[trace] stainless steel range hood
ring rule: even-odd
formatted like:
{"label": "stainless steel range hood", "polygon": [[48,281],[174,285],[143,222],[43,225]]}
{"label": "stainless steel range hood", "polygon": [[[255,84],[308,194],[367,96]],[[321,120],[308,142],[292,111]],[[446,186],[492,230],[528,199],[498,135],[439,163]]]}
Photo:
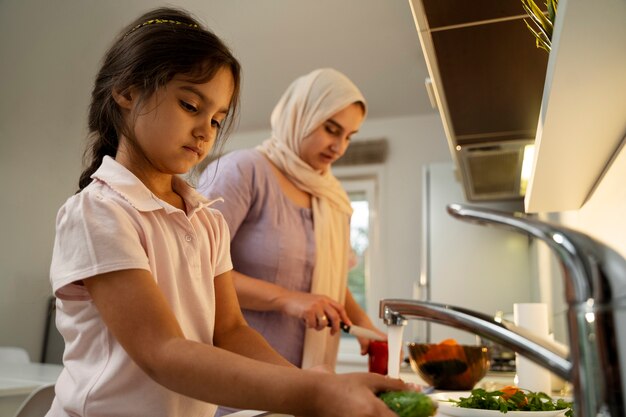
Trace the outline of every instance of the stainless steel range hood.
{"label": "stainless steel range hood", "polygon": [[526,186],[522,183],[521,176],[525,147],[534,142],[530,140],[512,141],[485,143],[463,146],[457,154],[464,182],[465,192],[468,200],[476,201],[509,199],[522,197]]}
{"label": "stainless steel range hood", "polygon": [[525,15],[519,0],[409,0],[431,79],[429,95],[434,98],[442,119],[452,157],[458,169],[468,201],[520,199],[524,197],[520,177],[525,146],[534,142],[546,72],[548,54],[535,46],[534,39],[524,23]]}

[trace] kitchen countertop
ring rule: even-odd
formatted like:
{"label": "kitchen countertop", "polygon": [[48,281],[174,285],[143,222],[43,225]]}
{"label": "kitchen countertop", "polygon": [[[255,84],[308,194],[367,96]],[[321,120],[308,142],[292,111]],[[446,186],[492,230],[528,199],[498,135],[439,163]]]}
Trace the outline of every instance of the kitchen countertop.
{"label": "kitchen countertop", "polygon": [[[488,390],[494,390],[504,386],[513,384],[515,374],[511,372],[490,372],[475,386]],[[271,413],[253,410],[243,410],[223,417],[294,417],[290,415]],[[406,382],[417,384],[423,386],[427,384],[407,365],[402,367],[400,373],[400,378]],[[356,372],[366,371],[361,364],[338,364],[337,369],[337,373]]]}
{"label": "kitchen countertop", "polygon": [[55,383],[63,367],[61,365],[37,363],[14,363],[0,362],[0,416],[10,416],[14,414],[22,403],[33,390],[44,385]]}
{"label": "kitchen countertop", "polygon": [[37,363],[12,363],[0,362],[0,397],[13,395],[28,394],[34,389],[42,385],[55,382],[63,368],[61,365]]}

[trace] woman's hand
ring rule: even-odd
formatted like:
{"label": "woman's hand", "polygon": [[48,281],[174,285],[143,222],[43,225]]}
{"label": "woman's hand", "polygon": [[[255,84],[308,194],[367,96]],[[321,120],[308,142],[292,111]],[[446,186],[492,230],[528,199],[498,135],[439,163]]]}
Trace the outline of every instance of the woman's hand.
{"label": "woman's hand", "polygon": [[[372,339],[361,337],[357,337],[360,347],[361,355],[365,355],[368,353],[371,340]],[[367,328],[375,332],[385,339],[387,338],[387,334],[381,331],[380,330],[373,326],[368,326],[365,328]]]}
{"label": "woman's hand", "polygon": [[306,323],[307,328],[313,328],[317,330],[322,330],[327,327],[331,327],[331,334],[336,334],[339,330],[341,321],[347,324],[352,324],[344,307],[339,303],[332,299],[324,295],[312,294],[294,291],[289,291],[279,297],[277,301],[281,306],[281,311],[287,315],[301,319]]}

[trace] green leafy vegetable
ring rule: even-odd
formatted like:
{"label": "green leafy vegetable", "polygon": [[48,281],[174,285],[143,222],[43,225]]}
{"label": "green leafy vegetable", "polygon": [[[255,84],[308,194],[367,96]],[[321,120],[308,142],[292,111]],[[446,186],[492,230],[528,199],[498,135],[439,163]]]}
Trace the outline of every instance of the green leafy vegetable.
{"label": "green leafy vegetable", "polygon": [[469,397],[462,397],[457,400],[449,400],[459,407],[492,410],[498,410],[503,413],[510,411],[543,411],[566,410],[565,415],[569,417],[573,416],[572,407],[572,403],[561,399],[554,400],[548,395],[542,392],[535,392],[518,389],[513,392],[494,391],[488,392],[483,389],[473,389]]}
{"label": "green leafy vegetable", "polygon": [[420,392],[406,391],[392,391],[379,394],[379,398],[381,398],[389,408],[395,412],[400,417],[426,417],[433,416],[437,409],[437,403],[432,400],[429,396]]}

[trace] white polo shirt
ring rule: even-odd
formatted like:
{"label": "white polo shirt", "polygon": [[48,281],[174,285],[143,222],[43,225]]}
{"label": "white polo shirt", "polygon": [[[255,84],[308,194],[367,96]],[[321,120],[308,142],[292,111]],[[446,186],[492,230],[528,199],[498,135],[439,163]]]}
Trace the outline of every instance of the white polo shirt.
{"label": "white polo shirt", "polygon": [[174,188],[185,200],[187,213],[159,199],[129,171],[110,157],[105,157],[101,166],[92,176],[93,182],[79,193],[69,198],[57,215],[56,234],[51,267],[51,283],[57,299],[57,326],[65,341],[64,367],[56,386],[56,397],[48,416],[115,417],[119,416],[208,417],[214,414],[215,406],[172,392],[153,381],[132,361],[105,325],[85,288],[73,282],[111,271],[140,268],[150,271],[173,311],[186,337],[191,340],[212,344],[215,314],[214,277],[231,269],[228,228],[220,212],[208,207],[212,202],[203,197],[178,177],[174,177]]}

